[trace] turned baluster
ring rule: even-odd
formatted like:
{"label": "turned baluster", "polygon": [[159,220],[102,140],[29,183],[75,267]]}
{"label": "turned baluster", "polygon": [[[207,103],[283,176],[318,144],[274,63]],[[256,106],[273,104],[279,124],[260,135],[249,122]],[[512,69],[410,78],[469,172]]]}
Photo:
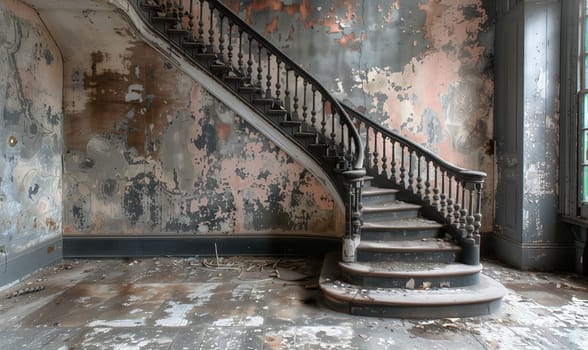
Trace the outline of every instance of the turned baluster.
{"label": "turned baluster", "polygon": [[207,48],[207,52],[210,53],[214,53],[214,22],[214,9],[213,5],[209,2],[210,20],[210,24],[208,32],[209,36],[208,38],[209,40],[209,44]]}
{"label": "turned baluster", "polygon": [[[280,99],[281,91],[281,86],[280,81],[281,75],[280,77],[281,62],[276,58],[277,72],[276,77],[275,92],[276,98],[275,96],[275,101],[276,105],[281,106],[282,104]],[[287,71],[286,73],[286,80],[287,78]],[[287,87],[287,81],[286,83],[286,89]],[[288,112],[289,112],[289,108],[287,108]],[[285,100],[286,98],[288,96],[285,96]],[[283,103],[286,104],[286,101]],[[289,117],[289,113],[287,114]]]}
{"label": "turned baluster", "polygon": [[203,7],[204,1],[200,1],[199,12],[198,31],[198,41],[202,43],[204,43],[204,38],[203,36],[204,32],[204,28],[203,15],[204,17]]}
{"label": "turned baluster", "polygon": [[[312,88],[312,101],[311,120],[311,126],[313,131],[316,130],[316,124],[317,120],[316,115],[317,114],[316,109],[316,89],[313,85]],[[306,85],[306,80],[305,83]]]}
{"label": "turned baluster", "polygon": [[383,134],[382,141],[382,158],[381,160],[382,162],[381,166],[382,170],[382,174],[383,176],[387,176],[387,166],[388,168],[387,159],[387,150],[386,143],[387,137],[384,135]]}
{"label": "turned baluster", "polygon": [[252,40],[251,36],[248,36],[248,54],[247,69],[247,73],[246,77],[247,83],[252,85],[253,83],[252,78],[253,80],[253,57],[252,44]]}
{"label": "turned baluster", "polygon": [[477,205],[476,209],[476,213],[474,216],[475,221],[474,225],[475,229],[474,231],[474,235],[479,236],[481,228],[481,221],[482,215],[481,211],[482,193],[482,186],[484,186],[480,183],[476,185]]}
{"label": "turned baluster", "polygon": [[405,147],[403,144],[401,147],[401,158],[400,177],[400,184],[401,188],[405,189],[406,187],[406,183],[405,179],[406,177],[405,158]]}
{"label": "turned baluster", "polygon": [[[293,100],[292,120],[299,120],[298,111],[299,106],[298,87],[298,80],[299,76],[295,71],[294,73],[294,96],[292,100]],[[299,131],[303,131],[304,124],[306,123],[306,119],[303,119],[303,123],[300,126]]]}
{"label": "turned baluster", "polygon": [[193,4],[193,0],[190,0],[190,10],[188,16],[189,20],[188,21],[188,35],[187,40],[192,42],[195,40],[194,35],[194,31],[193,33],[194,27],[194,23]]}
{"label": "turned baluster", "polygon": [[218,57],[219,56],[220,61],[224,62],[224,42],[225,40],[223,36],[223,23],[224,17],[221,12],[219,16],[219,22],[220,20],[219,27],[219,43],[218,47],[219,51]]}
{"label": "turned baluster", "polygon": [[467,233],[467,238],[471,239],[473,237],[475,229],[474,223],[475,219],[473,214],[474,194],[474,190],[470,188],[469,192],[470,196],[469,197],[469,202],[467,215],[465,229]]}
{"label": "turned baluster", "polygon": [[321,95],[322,99],[322,118],[320,124],[321,124],[321,128],[320,131],[322,136],[325,137],[326,135],[326,126],[327,124],[325,112],[325,97]]}
{"label": "turned baluster", "polygon": [[466,184],[464,181],[461,186],[462,188],[462,200],[461,209],[459,213],[460,219],[460,230],[461,230],[464,237],[467,237],[466,225],[468,210],[467,212],[466,199],[466,187],[465,189]]}
{"label": "turned baluster", "polygon": [[239,49],[237,57],[238,57],[237,63],[238,67],[238,70],[241,74],[246,76],[246,73],[244,69],[244,65],[243,58],[244,58],[242,40],[243,34],[243,30],[239,28],[239,39],[238,43]]}
{"label": "turned baluster", "polygon": [[229,66],[233,69],[233,47],[232,42],[233,22],[229,22],[228,44],[227,49],[227,57]]}
{"label": "turned baluster", "polygon": [[453,185],[453,177],[452,175],[448,175],[448,185],[447,212],[447,216],[446,218],[449,224],[453,224],[453,218],[454,220],[453,211],[453,193],[452,189]]}
{"label": "turned baluster", "polygon": [[[445,171],[441,171],[441,187],[440,191],[438,185],[436,186],[435,191],[439,199],[439,205],[440,211],[442,215],[446,215],[446,199],[447,197],[445,191]],[[439,167],[435,167],[437,173]]]}
{"label": "turned baluster", "polygon": [[[430,163],[425,157],[426,171],[426,175],[425,184],[424,195],[425,201],[427,204],[431,204],[431,192],[430,171]],[[437,208],[437,203],[434,203],[433,206],[436,210]],[[436,173],[434,179],[435,183],[437,182]]]}
{"label": "turned baluster", "polygon": [[257,86],[259,90],[260,94],[262,90],[263,70],[261,62],[262,62],[262,49],[263,47],[261,43],[258,43],[258,52],[257,73]]}
{"label": "turned baluster", "polygon": [[370,155],[371,157],[370,150],[370,145],[369,138],[370,128],[366,123],[365,134],[366,136],[364,146],[365,144],[364,151],[364,165],[363,163],[364,168],[369,168],[370,164]]}
{"label": "turned baluster", "polygon": [[397,180],[397,169],[395,149],[396,141],[392,140],[391,139],[392,147],[392,152],[391,157],[392,155],[391,162],[391,174],[390,178],[395,184],[398,183]]}
{"label": "turned baluster", "polygon": [[454,203],[454,207],[453,216],[454,216],[453,223],[455,227],[459,229],[460,225],[460,200],[459,202],[460,194],[460,190],[459,192],[460,186],[460,182],[456,180],[455,186],[456,188],[456,195]]}
{"label": "turned baluster", "polygon": [[421,166],[421,159],[422,157],[418,154],[416,154],[417,158],[417,170],[416,189],[417,194],[421,199],[423,196],[423,191],[422,193],[423,187],[422,183]]}
{"label": "turned baluster", "polygon": [[378,131],[374,129],[374,143],[373,162],[373,169],[375,170],[376,174],[379,174],[379,169],[378,164],[379,160],[378,145]]}
{"label": "turned baluster", "polygon": [[413,155],[413,151],[411,150],[409,150],[409,166],[408,171],[409,169],[408,176],[408,189],[414,193],[415,191],[413,184],[414,184],[414,172]]}
{"label": "turned baluster", "polygon": [[267,66],[266,85],[265,98],[270,99],[272,98],[271,93],[272,78],[271,71],[271,58],[272,54],[268,51],[267,52]]}
{"label": "turned baluster", "polygon": [[285,72],[286,76],[285,83],[284,98],[285,108],[287,112],[291,119],[292,120],[298,120],[296,119],[298,118],[294,119],[292,115],[290,91],[290,78],[289,80],[290,71],[287,65],[285,65]]}

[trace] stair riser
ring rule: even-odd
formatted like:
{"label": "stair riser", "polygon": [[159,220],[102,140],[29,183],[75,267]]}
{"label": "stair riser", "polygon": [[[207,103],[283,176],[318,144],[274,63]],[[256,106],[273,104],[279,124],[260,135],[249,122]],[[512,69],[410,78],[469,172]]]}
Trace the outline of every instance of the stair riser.
{"label": "stair riser", "polygon": [[[360,304],[350,303],[349,308],[349,313],[356,315],[375,317],[385,317],[396,318],[419,319],[452,318],[466,317],[470,317],[486,315],[496,312],[500,308],[501,299],[479,303],[467,304],[431,306],[394,306],[380,305]],[[330,305],[330,300],[326,300],[327,304]]]}
{"label": "stair riser", "polygon": [[365,193],[362,197],[362,200],[364,204],[386,203],[394,202],[396,199],[396,194],[394,193],[388,193],[390,194],[369,195],[365,195]]}
{"label": "stair riser", "polygon": [[392,252],[370,251],[357,249],[357,261],[392,261],[415,262],[435,262],[448,263],[456,261],[458,254],[454,251],[437,251],[403,252]]}
{"label": "stair riser", "polygon": [[474,285],[479,282],[479,274],[477,273],[469,275],[438,277],[431,278],[421,277],[396,277],[370,276],[358,275],[347,272],[343,272],[343,279],[347,282],[369,288],[399,288],[414,289],[437,288],[449,288],[462,287]]}
{"label": "stair riser", "polygon": [[442,231],[439,229],[432,229],[428,230],[424,229],[420,230],[401,230],[379,231],[374,231],[366,229],[361,229],[361,239],[368,241],[372,240],[375,241],[398,241],[415,240],[431,238],[435,238],[442,237]]}
{"label": "stair riser", "polygon": [[398,219],[413,219],[418,217],[419,213],[419,209],[412,209],[408,210],[393,210],[385,211],[369,212],[363,211],[362,216],[364,221],[391,219],[389,220]]}

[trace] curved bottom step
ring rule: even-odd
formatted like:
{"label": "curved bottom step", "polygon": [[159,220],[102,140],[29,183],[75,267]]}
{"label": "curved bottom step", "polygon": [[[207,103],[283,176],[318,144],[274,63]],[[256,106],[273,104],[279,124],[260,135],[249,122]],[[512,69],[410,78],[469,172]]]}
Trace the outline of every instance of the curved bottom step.
{"label": "curved bottom step", "polygon": [[489,314],[498,310],[506,290],[501,284],[486,276],[480,274],[480,280],[478,284],[468,287],[415,290],[396,288],[364,288],[338,281],[340,274],[337,254],[328,254],[325,260],[319,283],[324,294],[326,303],[332,308],[338,311],[357,315],[383,317],[410,318],[428,318],[467,317],[479,316]]}

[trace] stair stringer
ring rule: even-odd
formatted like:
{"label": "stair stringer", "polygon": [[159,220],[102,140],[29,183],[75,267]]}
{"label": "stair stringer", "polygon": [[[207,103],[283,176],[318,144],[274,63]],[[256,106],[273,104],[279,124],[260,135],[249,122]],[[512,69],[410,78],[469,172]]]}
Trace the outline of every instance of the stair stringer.
{"label": "stair stringer", "polygon": [[139,36],[150,46],[160,54],[166,57],[171,63],[200,84],[204,88],[276,145],[312,174],[325,188],[332,197],[339,211],[345,212],[345,205],[339,191],[330,176],[317,161],[293,141],[284,136],[280,130],[264,119],[261,114],[230,91],[208,73],[188,60],[174,47],[166,39],[162,38],[147,25],[128,0],[108,0],[129,22]]}

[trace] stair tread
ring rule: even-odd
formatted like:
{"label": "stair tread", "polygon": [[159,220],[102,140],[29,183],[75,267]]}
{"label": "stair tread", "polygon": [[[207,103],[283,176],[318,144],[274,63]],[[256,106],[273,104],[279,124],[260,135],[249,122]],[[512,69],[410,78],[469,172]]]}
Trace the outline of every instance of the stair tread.
{"label": "stair tread", "polygon": [[375,203],[365,204],[363,207],[363,212],[366,213],[373,212],[390,211],[415,210],[419,210],[422,206],[415,204],[408,203],[396,200],[392,201],[380,203]]}
{"label": "stair tread", "polygon": [[456,262],[452,263],[426,262],[414,262],[392,261],[388,262],[376,261],[371,262],[357,262],[349,263],[339,262],[340,268],[352,273],[367,276],[374,276],[395,278],[402,277],[433,277],[456,276],[474,274],[480,272],[483,266],[479,265],[468,265]]}
{"label": "stair tread", "polygon": [[[368,288],[339,281],[340,267],[338,263],[340,259],[339,255],[335,253],[329,253],[325,258],[319,281],[320,288],[327,297],[335,300],[339,303],[348,303],[356,305],[373,305],[385,307],[428,307],[477,304],[486,303],[499,300],[507,293],[503,285],[480,273],[480,279],[478,284],[468,286],[452,288],[414,289],[396,288]],[[437,317],[431,313],[430,317]]]}
{"label": "stair tread", "polygon": [[362,189],[362,195],[370,196],[370,195],[374,196],[376,195],[391,194],[395,194],[399,192],[400,191],[396,189],[386,188],[382,188],[370,186]]}
{"label": "stair tread", "polygon": [[452,242],[449,242],[439,238],[425,238],[427,239],[415,240],[389,241],[361,241],[356,249],[366,251],[397,252],[413,252],[436,251],[457,251],[462,250],[460,246]]}
{"label": "stair tread", "polygon": [[365,220],[362,225],[362,229],[367,230],[413,230],[428,229],[443,228],[444,225],[435,221],[422,218],[406,218],[408,219],[370,220]]}
{"label": "stair tread", "polygon": [[323,292],[328,296],[337,300],[359,304],[366,304],[384,306],[393,306],[397,307],[406,306],[419,307],[442,306],[473,304],[477,304],[501,299],[506,294],[506,290],[501,284],[486,276],[481,273],[479,283],[471,286],[452,288],[418,289],[390,288],[366,288],[323,277],[318,281]]}

